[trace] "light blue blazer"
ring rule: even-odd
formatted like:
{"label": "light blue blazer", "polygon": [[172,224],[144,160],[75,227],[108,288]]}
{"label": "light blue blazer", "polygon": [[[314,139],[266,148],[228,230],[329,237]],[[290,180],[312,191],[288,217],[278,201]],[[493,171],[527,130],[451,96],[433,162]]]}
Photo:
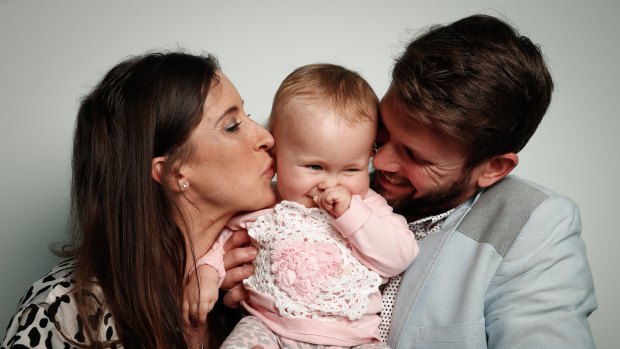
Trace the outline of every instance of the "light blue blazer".
{"label": "light blue blazer", "polygon": [[447,218],[440,232],[428,236],[420,241],[420,253],[405,273],[396,298],[388,342],[392,348],[528,348],[595,348],[587,318],[597,307],[592,277],[586,255],[584,243],[580,236],[581,224],[578,208],[574,202],[549,190],[514,176],[509,176],[491,187],[479,193]]}

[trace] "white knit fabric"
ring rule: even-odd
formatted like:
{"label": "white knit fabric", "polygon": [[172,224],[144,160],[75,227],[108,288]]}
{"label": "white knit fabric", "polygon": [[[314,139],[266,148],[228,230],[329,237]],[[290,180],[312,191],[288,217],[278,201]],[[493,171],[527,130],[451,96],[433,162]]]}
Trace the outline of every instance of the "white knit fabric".
{"label": "white knit fabric", "polygon": [[379,275],[361,264],[353,255],[348,243],[333,226],[333,219],[326,211],[316,208],[307,208],[294,202],[284,201],[276,206],[273,214],[260,216],[249,228],[248,233],[254,240],[259,252],[254,262],[255,274],[244,281],[245,286],[275,298],[275,304],[281,316],[296,318],[319,318],[328,321],[343,318],[354,320],[360,318],[366,313],[370,294],[377,292],[381,281]]}

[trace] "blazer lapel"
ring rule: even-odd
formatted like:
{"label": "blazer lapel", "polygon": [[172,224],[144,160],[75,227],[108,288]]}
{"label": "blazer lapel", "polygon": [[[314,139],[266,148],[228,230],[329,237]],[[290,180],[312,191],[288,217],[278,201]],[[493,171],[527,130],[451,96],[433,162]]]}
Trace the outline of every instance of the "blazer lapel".
{"label": "blazer lapel", "polygon": [[395,302],[390,326],[389,343],[398,343],[405,325],[410,322],[419,298],[443,252],[445,246],[452,235],[455,229],[468,212],[472,205],[479,196],[479,193],[474,199],[469,201],[457,209],[443,224],[439,233],[431,234],[420,241],[420,251],[417,257],[405,272],[403,276]]}

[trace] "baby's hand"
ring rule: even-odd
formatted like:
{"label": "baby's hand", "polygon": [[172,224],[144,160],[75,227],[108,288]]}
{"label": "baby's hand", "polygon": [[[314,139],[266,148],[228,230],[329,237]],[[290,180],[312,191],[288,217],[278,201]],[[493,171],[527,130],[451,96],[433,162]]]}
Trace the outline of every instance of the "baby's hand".
{"label": "baby's hand", "polygon": [[324,209],[337,218],[341,216],[349,208],[351,201],[352,197],[348,189],[343,186],[339,185],[327,189],[314,198],[314,200],[320,208]]}
{"label": "baby's hand", "polygon": [[[206,324],[207,314],[213,309],[214,305],[218,298],[218,285],[219,277],[216,269],[209,265],[200,265],[196,270],[194,274],[190,275],[184,289],[183,312],[183,319],[186,326],[193,326],[197,324]],[[197,278],[201,281],[199,286]]]}

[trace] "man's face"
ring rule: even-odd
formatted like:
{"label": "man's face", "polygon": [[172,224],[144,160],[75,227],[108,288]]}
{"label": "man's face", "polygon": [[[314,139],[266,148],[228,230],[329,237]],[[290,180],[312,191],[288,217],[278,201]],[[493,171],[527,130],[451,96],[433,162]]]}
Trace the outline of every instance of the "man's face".
{"label": "man's face", "polygon": [[464,167],[466,156],[464,146],[454,139],[441,134],[437,131],[424,127],[414,121],[398,107],[395,93],[390,89],[380,103],[381,119],[377,140],[377,152],[373,160],[376,173],[373,187],[393,206],[395,211],[403,215],[410,221],[443,212],[463,202],[476,192],[475,174],[476,170],[466,172]]}

